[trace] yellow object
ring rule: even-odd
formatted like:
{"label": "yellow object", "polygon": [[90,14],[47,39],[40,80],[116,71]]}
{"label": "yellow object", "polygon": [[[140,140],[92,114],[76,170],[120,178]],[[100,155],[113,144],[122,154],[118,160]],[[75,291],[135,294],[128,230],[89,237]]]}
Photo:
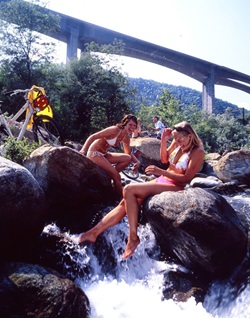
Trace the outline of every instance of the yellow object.
{"label": "yellow object", "polygon": [[[44,115],[49,116],[49,117],[53,118],[53,112],[48,99],[45,92],[44,88],[33,85],[31,89],[28,93],[28,99],[35,111],[37,116]],[[33,123],[33,115],[32,115],[29,122],[27,126],[27,130],[31,128]],[[30,110],[27,107],[26,114],[26,118],[28,115]]]}

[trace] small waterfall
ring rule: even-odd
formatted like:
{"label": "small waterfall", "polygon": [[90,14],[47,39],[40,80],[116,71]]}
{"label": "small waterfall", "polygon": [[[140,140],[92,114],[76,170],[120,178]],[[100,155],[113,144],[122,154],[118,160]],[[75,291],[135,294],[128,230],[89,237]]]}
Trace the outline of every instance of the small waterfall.
{"label": "small waterfall", "polygon": [[[250,272],[249,259],[233,274],[228,281],[215,281],[210,288],[203,303],[196,303],[195,299],[191,298],[185,303],[172,300],[165,300],[162,293],[164,280],[164,275],[167,271],[179,268],[178,265],[156,260],[159,252],[155,243],[155,237],[148,225],[138,227],[138,232],[141,242],[133,256],[126,260],[122,259],[128,233],[128,224],[125,217],[122,222],[104,232],[95,243],[85,243],[80,246],[74,246],[74,251],[72,255],[72,245],[68,243],[70,247],[69,255],[79,268],[79,274],[75,281],[83,290],[90,300],[92,313],[90,318],[147,318],[151,317],[164,318],[168,317],[187,318],[250,318]],[[225,197],[235,210],[243,212],[248,220],[250,220],[250,191],[244,194],[231,197]],[[245,275],[244,284],[236,286],[242,274]],[[81,268],[88,268],[87,275],[82,275]],[[56,227],[56,225],[50,225],[47,227]]]}

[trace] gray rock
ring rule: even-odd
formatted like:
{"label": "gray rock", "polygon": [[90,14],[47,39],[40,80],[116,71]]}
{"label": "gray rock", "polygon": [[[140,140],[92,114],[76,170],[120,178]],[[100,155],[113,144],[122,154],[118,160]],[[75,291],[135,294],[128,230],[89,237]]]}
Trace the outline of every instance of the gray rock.
{"label": "gray rock", "polygon": [[88,298],[82,290],[70,280],[64,277],[58,273],[52,270],[43,268],[42,266],[22,263],[1,263],[0,266],[1,275],[0,280],[0,317],[50,317],[73,318],[86,318],[90,316],[90,306]]}
{"label": "gray rock", "polygon": [[213,168],[218,178],[224,182],[229,182],[235,180],[242,184],[245,184],[250,185],[250,150],[237,150],[239,151],[230,152],[221,158]]}
{"label": "gray rock", "polygon": [[31,248],[35,240],[38,240],[46,222],[48,215],[48,207],[46,201],[44,192],[37,181],[29,171],[23,167],[9,160],[0,157],[0,216],[1,220],[0,225],[0,250],[1,256],[18,258],[20,255],[24,258],[24,253]]}
{"label": "gray rock", "polygon": [[165,192],[154,196],[145,201],[143,209],[145,219],[149,223],[164,254],[171,257],[180,262],[189,269],[198,273],[204,273],[216,277],[221,277],[228,274],[235,266],[241,262],[247,251],[248,235],[248,226],[242,224],[236,212],[227,202],[223,197],[209,190],[205,190],[198,188],[190,188],[186,190],[175,192]]}
{"label": "gray rock", "polygon": [[24,166],[31,172],[38,182],[45,193],[51,210],[56,211],[60,214],[64,211],[74,213],[74,210],[83,212],[85,208],[88,209],[88,204],[106,203],[115,198],[115,192],[111,184],[111,181],[106,172],[97,165],[74,149],[67,147],[54,147],[49,145],[45,145],[32,152],[30,156],[24,160]]}

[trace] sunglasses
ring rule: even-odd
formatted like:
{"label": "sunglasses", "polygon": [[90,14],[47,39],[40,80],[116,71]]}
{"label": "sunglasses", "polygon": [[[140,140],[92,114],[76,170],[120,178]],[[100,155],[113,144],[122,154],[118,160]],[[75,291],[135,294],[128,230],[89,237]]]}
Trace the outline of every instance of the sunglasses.
{"label": "sunglasses", "polygon": [[185,129],[181,127],[177,127],[173,126],[172,130],[176,130],[178,132],[185,132],[189,134],[191,133]]}
{"label": "sunglasses", "polygon": [[128,115],[127,114],[126,119],[131,120],[132,119],[133,120],[137,120],[137,117],[133,115]]}
{"label": "sunglasses", "polygon": [[181,142],[186,139],[184,138],[187,138],[187,135],[185,136],[184,136],[181,138],[176,139],[175,138],[176,142],[182,143]]}

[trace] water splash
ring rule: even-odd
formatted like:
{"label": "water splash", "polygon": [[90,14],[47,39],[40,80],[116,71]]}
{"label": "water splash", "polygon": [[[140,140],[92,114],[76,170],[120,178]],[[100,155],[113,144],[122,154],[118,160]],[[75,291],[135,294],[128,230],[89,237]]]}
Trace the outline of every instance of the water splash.
{"label": "water splash", "polygon": [[178,265],[173,265],[166,262],[157,261],[151,258],[146,251],[150,251],[151,256],[154,252],[157,256],[158,250],[156,247],[154,235],[149,226],[143,226],[139,227],[138,232],[141,242],[133,256],[126,260],[122,260],[121,256],[125,247],[125,241],[128,231],[128,226],[126,221],[106,231],[103,238],[112,246],[115,255],[117,259],[116,272],[116,276],[102,276],[102,269],[93,253],[90,258],[91,267],[95,267],[95,276],[88,282],[81,280],[81,278],[77,279],[77,283],[84,291],[90,300],[92,311],[91,318],[145,318],[155,316],[158,318],[165,317],[170,313],[176,317],[195,318],[210,318],[212,317],[204,308],[201,303],[197,305],[193,297],[186,303],[177,303],[172,300],[163,300],[163,296],[162,291],[164,279],[164,272],[171,270],[176,269]]}
{"label": "water splash", "polygon": [[[115,260],[113,271],[108,273],[103,273],[103,264],[100,263],[100,258],[97,257],[94,250],[95,244],[87,244],[83,246],[75,246],[75,253],[71,256],[73,261],[77,263],[79,267],[86,266],[91,268],[89,275],[85,276],[79,275],[75,281],[83,290],[89,299],[91,304],[91,318],[147,318],[151,317],[164,318],[173,316],[177,318],[250,318],[250,308],[249,304],[250,294],[250,275],[247,273],[247,281],[237,293],[235,289],[233,279],[223,282],[222,281],[213,283],[207,295],[203,304],[199,303],[197,304],[194,298],[190,298],[186,303],[178,303],[173,300],[164,300],[162,292],[164,279],[164,273],[170,270],[177,269],[178,265],[169,264],[166,262],[160,262],[156,260],[159,252],[155,243],[155,238],[149,226],[139,226],[138,233],[141,243],[137,248],[133,256],[125,261],[121,257],[126,245],[126,240],[128,232],[128,225],[125,217],[124,221],[111,228],[104,233],[101,239],[111,248],[109,251],[102,251],[103,255],[110,253]],[[248,192],[243,195],[238,195],[234,197],[225,197],[232,206],[237,210],[245,213],[249,221],[250,217],[250,193]]]}

